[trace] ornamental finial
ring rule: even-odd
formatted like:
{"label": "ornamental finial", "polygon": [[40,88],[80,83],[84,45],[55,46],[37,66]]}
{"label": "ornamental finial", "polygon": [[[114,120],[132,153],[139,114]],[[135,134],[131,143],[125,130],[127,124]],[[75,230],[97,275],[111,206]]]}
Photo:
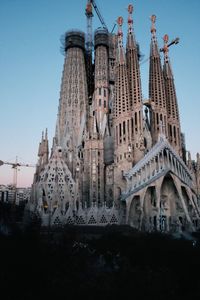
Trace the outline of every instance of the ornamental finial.
{"label": "ornamental finial", "polygon": [[123,36],[122,29],[123,21],[123,17],[119,16],[121,17],[118,17],[117,21],[118,25],[118,36],[122,36],[121,37]]}
{"label": "ornamental finial", "polygon": [[129,28],[132,28],[133,20],[132,15],[133,11],[133,7],[130,3],[128,6],[128,14],[129,12],[128,20],[128,24]]}
{"label": "ornamental finial", "polygon": [[151,26],[151,33],[154,34],[155,34],[156,30],[155,25],[156,19],[156,15],[152,15],[150,18],[152,23]]}
{"label": "ornamental finial", "polygon": [[169,37],[166,33],[163,38],[164,44],[163,49],[165,60],[167,60],[168,56],[168,52],[169,50],[168,45]]}

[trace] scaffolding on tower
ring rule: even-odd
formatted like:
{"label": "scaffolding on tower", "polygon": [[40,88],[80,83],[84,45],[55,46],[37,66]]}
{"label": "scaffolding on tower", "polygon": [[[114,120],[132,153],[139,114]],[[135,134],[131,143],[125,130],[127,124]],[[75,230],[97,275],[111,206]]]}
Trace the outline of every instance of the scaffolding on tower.
{"label": "scaffolding on tower", "polygon": [[92,25],[93,11],[93,7],[102,25],[102,27],[108,31],[108,29],[103,18],[97,5],[95,1],[93,0],[88,0],[86,7],[85,13],[87,18],[87,26],[86,45],[86,61],[87,69],[88,87],[88,91],[89,103],[90,105],[92,101],[92,97],[94,90],[94,82],[93,65],[92,60],[93,42]]}
{"label": "scaffolding on tower", "polygon": [[93,41],[92,34],[92,17],[93,19],[92,5],[91,1],[88,0],[85,13],[87,18],[87,26],[86,45],[86,68],[87,76],[88,90],[89,104],[91,104],[92,100],[92,96],[94,88],[94,82],[92,58]]}

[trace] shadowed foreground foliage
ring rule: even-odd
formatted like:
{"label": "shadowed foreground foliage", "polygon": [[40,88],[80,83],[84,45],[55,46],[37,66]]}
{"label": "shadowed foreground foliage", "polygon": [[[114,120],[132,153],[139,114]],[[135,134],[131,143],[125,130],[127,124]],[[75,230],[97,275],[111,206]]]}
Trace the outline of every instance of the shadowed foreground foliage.
{"label": "shadowed foreground foliage", "polygon": [[0,236],[0,253],[1,257],[0,272],[0,284],[1,292],[5,295],[3,299],[75,299],[79,298],[92,299],[124,299],[128,297],[132,299],[180,299],[188,297],[188,299],[199,298],[200,292],[200,278],[199,274],[200,260],[200,249],[198,237],[195,245],[191,240],[175,239],[166,235],[138,233],[126,226],[110,226],[105,228],[71,227],[49,231],[39,231],[37,222],[28,227],[24,232],[16,231],[10,236]]}

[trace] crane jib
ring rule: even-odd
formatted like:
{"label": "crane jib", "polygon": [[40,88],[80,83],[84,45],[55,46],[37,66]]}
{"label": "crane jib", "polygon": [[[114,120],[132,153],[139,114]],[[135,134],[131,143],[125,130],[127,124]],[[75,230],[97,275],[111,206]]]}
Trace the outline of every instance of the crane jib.
{"label": "crane jib", "polygon": [[93,6],[100,21],[103,27],[107,29],[108,31],[108,29],[102,16],[97,6],[97,5],[94,0],[92,0],[90,1]]}

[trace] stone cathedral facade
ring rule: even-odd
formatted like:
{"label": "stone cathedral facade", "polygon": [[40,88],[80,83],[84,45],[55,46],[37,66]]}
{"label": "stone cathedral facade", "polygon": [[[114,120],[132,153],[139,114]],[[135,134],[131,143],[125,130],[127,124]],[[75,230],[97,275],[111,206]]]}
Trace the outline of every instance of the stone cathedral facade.
{"label": "stone cathedral facade", "polygon": [[179,112],[173,75],[169,57],[168,36],[164,36],[163,59],[156,39],[155,16],[151,17],[151,34],[149,66],[149,99],[143,100],[142,94],[139,58],[139,51],[134,34],[132,17],[133,7],[129,4],[128,15],[128,29],[125,47],[123,43],[123,17],[118,18],[118,34],[110,34],[105,28],[98,28],[94,34],[94,61],[91,63],[91,56],[87,52],[84,32],[69,30],[65,35],[64,48],[65,56],[55,134],[52,147],[49,154],[47,131],[43,136],[39,146],[38,157],[39,157],[32,188],[32,196],[29,205],[29,211],[40,216],[43,226],[48,226],[69,224],[80,225],[90,225],[127,224],[139,230],[173,232],[184,230],[193,231],[199,227],[200,213],[198,201],[200,182],[200,157],[197,153],[197,161],[192,161],[190,155],[185,148],[184,136],[181,131]]}

